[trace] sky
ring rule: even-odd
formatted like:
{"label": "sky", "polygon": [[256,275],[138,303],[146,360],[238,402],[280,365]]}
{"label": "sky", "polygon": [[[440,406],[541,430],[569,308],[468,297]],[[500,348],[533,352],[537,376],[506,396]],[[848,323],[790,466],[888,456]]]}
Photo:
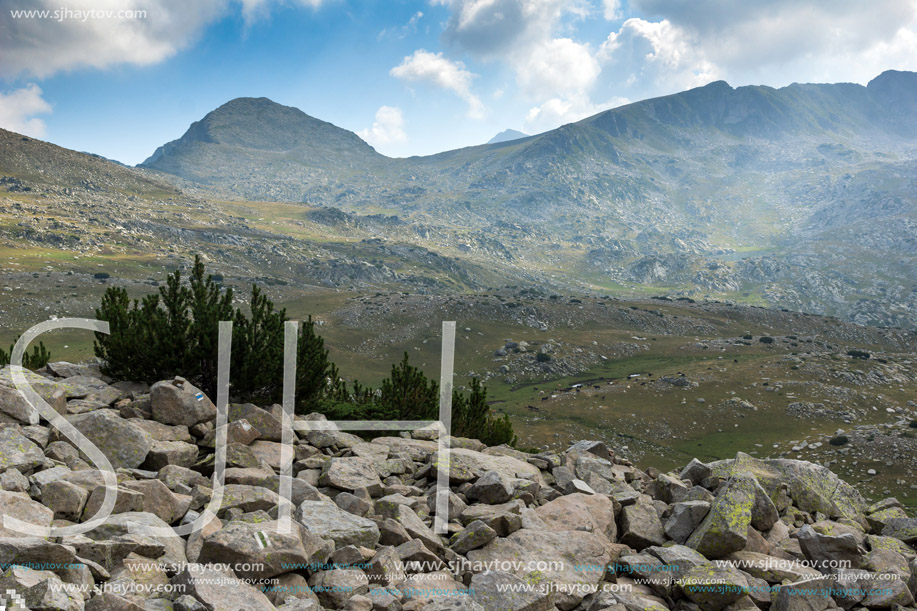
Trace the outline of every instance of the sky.
{"label": "sky", "polygon": [[724,80],[735,86],[754,84],[778,87],[795,82],[865,82],[887,69],[917,70],[917,0],[485,0],[0,0],[0,126],[72,149],[96,153],[131,165],[142,162],[160,145],[181,136],[191,123],[236,96],[267,97],[357,133],[383,154],[399,157],[428,154],[482,143],[506,128],[536,134],[623,104]]}

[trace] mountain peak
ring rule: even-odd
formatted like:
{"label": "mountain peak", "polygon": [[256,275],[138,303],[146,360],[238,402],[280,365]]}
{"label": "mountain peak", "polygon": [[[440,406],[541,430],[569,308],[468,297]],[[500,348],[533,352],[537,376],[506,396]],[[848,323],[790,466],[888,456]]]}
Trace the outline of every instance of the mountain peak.
{"label": "mountain peak", "polygon": [[[294,107],[285,106],[265,97],[240,97],[228,101],[192,124],[181,138],[162,145],[141,166],[177,175],[186,179],[207,184],[233,184],[230,190],[246,196],[254,196],[255,190],[238,182],[242,176],[249,176],[255,167],[265,164],[285,169],[285,174],[304,184],[310,173],[371,162],[383,157],[354,133],[313,117]],[[257,179],[245,178],[243,182]],[[292,197],[288,192],[283,197]]]}
{"label": "mountain peak", "polygon": [[507,129],[502,131],[489,140],[486,144],[494,144],[506,142],[528,137],[528,135],[520,131],[512,129]]}
{"label": "mountain peak", "polygon": [[277,112],[294,111],[299,114],[309,116],[298,108],[283,105],[266,97],[239,97],[230,100],[219,106],[208,114],[232,112],[260,111]]}

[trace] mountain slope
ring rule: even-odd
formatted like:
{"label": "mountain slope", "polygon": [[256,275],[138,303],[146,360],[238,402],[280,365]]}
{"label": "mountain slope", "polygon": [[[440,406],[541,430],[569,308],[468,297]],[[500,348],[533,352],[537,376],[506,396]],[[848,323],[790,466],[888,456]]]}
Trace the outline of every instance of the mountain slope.
{"label": "mountain slope", "polygon": [[682,295],[723,297],[843,316],[868,324],[917,326],[917,260],[912,237],[917,217],[917,191],[910,176],[917,160],[917,74],[889,71],[867,84],[795,84],[778,89],[760,86],[732,87],[722,82],[617,108],[536,136],[407,159],[387,159],[350,134],[265,99],[233,101],[210,114],[180,140],[164,147],[143,165],[248,199],[289,201],[336,207],[357,215],[385,211],[408,221],[403,238],[432,244],[439,252],[459,253],[484,265],[512,265],[529,273],[568,278],[600,291],[664,291]]}

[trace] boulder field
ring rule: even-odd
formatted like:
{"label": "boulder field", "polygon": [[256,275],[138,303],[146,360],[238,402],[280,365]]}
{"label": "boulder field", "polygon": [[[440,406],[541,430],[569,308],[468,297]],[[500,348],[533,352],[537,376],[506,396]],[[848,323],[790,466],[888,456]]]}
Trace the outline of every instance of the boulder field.
{"label": "boulder field", "polygon": [[[105,506],[105,476],[88,454],[44,420],[37,423],[11,383],[8,369],[0,371],[0,586],[8,609],[147,611],[339,610],[360,611],[645,611],[801,611],[917,610],[917,519],[894,497],[871,502],[825,467],[804,461],[756,458],[746,454],[706,464],[694,458],[680,471],[641,470],[599,441],[579,441],[563,451],[534,454],[452,437],[448,455],[441,453],[435,428],[367,439],[335,429],[294,432],[289,504],[281,497],[282,413],[280,406],[229,405],[225,447],[219,447],[215,405],[189,382],[180,378],[147,385],[107,380],[94,366],[55,362],[30,377],[40,394],[71,426],[100,450],[116,473],[117,493],[112,514],[92,530],[74,535],[47,530],[87,523]],[[438,471],[448,474],[444,500],[446,533],[435,532]],[[42,527],[45,535],[23,532],[8,517]],[[214,479],[225,453],[224,482]],[[295,419],[321,422],[322,414],[308,414]],[[186,535],[189,523],[203,526]]]}

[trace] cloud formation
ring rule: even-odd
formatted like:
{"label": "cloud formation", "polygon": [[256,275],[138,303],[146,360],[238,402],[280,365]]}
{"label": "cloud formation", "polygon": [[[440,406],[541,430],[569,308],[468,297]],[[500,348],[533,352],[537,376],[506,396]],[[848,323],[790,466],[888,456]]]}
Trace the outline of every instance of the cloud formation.
{"label": "cloud formation", "polygon": [[0,29],[3,33],[0,67],[0,77],[10,78],[22,75],[44,78],[60,71],[86,67],[105,68],[119,64],[150,65],[164,60],[192,42],[204,26],[214,20],[226,6],[228,0],[197,0],[191,3],[184,0],[70,0],[64,8],[58,0],[37,0],[29,4],[29,10],[44,11],[15,16],[13,11],[5,9],[0,14]]}
{"label": "cloud formation", "polygon": [[443,36],[447,41],[478,58],[489,59],[500,58],[520,48],[543,41],[550,37],[558,22],[565,16],[584,17],[590,12],[590,4],[585,0],[433,0],[433,3],[448,7],[452,11]]}
{"label": "cloud formation", "polygon": [[524,91],[535,97],[587,92],[599,75],[600,67],[588,45],[580,44],[568,38],[558,38],[545,41],[533,46],[527,54],[512,58],[517,72],[517,80]]}
{"label": "cloud formation", "polygon": [[632,18],[625,21],[618,32],[612,32],[599,49],[598,57],[611,66],[609,73],[617,74],[620,82],[643,89],[668,93],[703,85],[719,78],[720,74],[718,67],[708,59],[695,38],[688,32],[666,20],[652,22],[637,18]]}
{"label": "cloud formation", "polygon": [[737,3],[730,0],[694,0],[690,2],[659,0],[631,0],[631,6],[648,20],[628,20],[617,34],[621,42],[642,38],[658,49],[656,57],[642,62],[638,56],[617,58],[631,64],[631,73],[638,75],[647,68],[659,78],[667,73],[676,75],[676,83],[683,83],[688,73],[718,75],[734,84],[765,83],[779,86],[793,81],[808,82],[865,81],[890,68],[913,69],[917,51],[917,0],[876,0],[872,2],[853,0],[771,0],[767,2]]}
{"label": "cloud formation", "polygon": [[530,109],[525,117],[525,126],[527,131],[531,133],[540,133],[568,123],[572,123],[604,111],[626,104],[631,101],[626,98],[613,98],[602,103],[595,104],[586,97],[552,98],[541,104]]}
{"label": "cloud formation", "polygon": [[48,114],[52,112],[52,107],[42,98],[42,90],[34,83],[7,93],[0,93],[0,127],[11,131],[38,138],[45,137],[45,122],[34,115]]}
{"label": "cloud formation", "polygon": [[58,72],[83,68],[103,69],[122,64],[141,66],[153,65],[171,57],[194,42],[205,27],[233,11],[241,11],[247,27],[266,16],[274,5],[293,5],[318,8],[325,0],[157,0],[69,0],[65,3],[55,0],[35,0],[13,9],[0,11],[0,77],[9,79],[25,75],[37,78],[45,78]]}
{"label": "cloud formation", "polygon": [[404,142],[407,138],[404,129],[404,120],[402,110],[396,107],[386,106],[381,106],[375,114],[375,119],[372,127],[360,131],[356,134],[371,145],[377,148],[396,143]]}
{"label": "cloud formation", "polygon": [[[597,108],[590,100],[590,92],[602,69],[590,45],[561,34],[573,30],[573,25],[590,15],[594,7],[584,0],[433,0],[451,9],[451,15],[443,35],[447,43],[487,63],[498,62],[511,68],[523,98],[538,105],[529,112],[526,122],[528,129],[540,130],[552,128],[562,123],[581,118],[586,109]],[[617,10],[618,4],[613,0],[605,0],[605,12]]]}
{"label": "cloud formation", "polygon": [[269,14],[271,6],[275,4],[293,4],[315,9],[322,5],[323,0],[239,0],[241,4],[243,17],[247,26],[250,26],[257,21],[264,18]]}
{"label": "cloud formation", "polygon": [[610,21],[615,20],[620,18],[622,14],[620,0],[603,0],[603,15],[606,20]]}
{"label": "cloud formation", "polygon": [[474,118],[481,118],[484,114],[484,106],[480,99],[471,92],[471,85],[475,75],[466,69],[462,62],[450,60],[444,57],[442,53],[432,53],[420,48],[411,55],[404,58],[401,64],[391,69],[390,74],[400,80],[410,83],[425,83],[454,93],[468,104],[468,116]]}

